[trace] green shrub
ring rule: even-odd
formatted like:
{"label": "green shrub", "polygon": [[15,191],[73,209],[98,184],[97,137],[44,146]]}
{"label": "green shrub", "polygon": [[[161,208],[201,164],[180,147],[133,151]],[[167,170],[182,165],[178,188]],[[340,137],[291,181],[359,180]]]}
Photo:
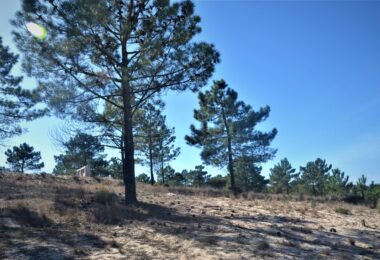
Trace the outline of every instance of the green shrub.
{"label": "green shrub", "polygon": [[95,193],[94,201],[100,204],[106,205],[110,205],[114,203],[116,201],[117,195],[114,193],[104,188],[101,189]]}
{"label": "green shrub", "polygon": [[336,208],[335,211],[337,213],[345,215],[349,215],[350,213],[351,212],[347,209],[343,208]]}

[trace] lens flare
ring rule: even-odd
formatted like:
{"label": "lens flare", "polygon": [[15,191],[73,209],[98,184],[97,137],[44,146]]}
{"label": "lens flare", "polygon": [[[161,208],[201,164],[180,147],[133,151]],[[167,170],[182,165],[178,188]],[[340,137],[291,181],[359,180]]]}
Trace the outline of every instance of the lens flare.
{"label": "lens flare", "polygon": [[43,40],[45,39],[47,34],[47,30],[42,26],[38,24],[31,22],[30,22],[26,24],[27,30],[35,37],[41,40]]}

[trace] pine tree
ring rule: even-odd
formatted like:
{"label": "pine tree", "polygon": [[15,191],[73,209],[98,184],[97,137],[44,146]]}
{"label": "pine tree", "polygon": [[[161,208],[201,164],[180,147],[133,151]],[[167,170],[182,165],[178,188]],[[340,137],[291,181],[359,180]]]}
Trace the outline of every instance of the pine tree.
{"label": "pine tree", "polygon": [[198,187],[202,186],[207,182],[210,177],[210,176],[207,171],[203,170],[206,168],[202,165],[199,165],[195,166],[195,169],[190,171],[189,174],[191,181],[192,184],[190,185]]}
{"label": "pine tree", "polygon": [[287,158],[285,158],[282,160],[272,168],[271,167],[269,176],[270,180],[270,184],[271,190],[275,193],[281,193],[286,192],[287,194],[289,193],[291,180],[297,176],[297,174],[295,174],[296,170],[292,167]]}
{"label": "pine tree", "polygon": [[[154,168],[159,169],[160,173],[161,174],[165,166],[165,164],[174,159],[180,154],[180,148],[175,148],[174,143],[176,138],[174,134],[174,128],[168,128],[166,124],[166,117],[162,115],[162,111],[164,108],[164,102],[155,102],[153,103],[148,103],[140,110],[136,114],[135,118],[136,126],[135,130],[136,142],[136,151],[138,151],[140,156],[139,162],[143,165],[149,165],[150,171],[150,179],[152,186],[155,182],[154,175]],[[165,181],[165,178],[161,179]]]}
{"label": "pine tree", "polygon": [[159,133],[157,143],[158,143],[157,156],[159,163],[159,171],[163,177],[163,183],[165,183],[164,172],[165,166],[169,162],[176,158],[180,153],[180,149],[179,147],[175,148],[175,129],[173,128],[168,128],[166,124],[163,124],[158,130]]}
{"label": "pine tree", "polygon": [[219,175],[215,175],[217,176],[213,176],[208,179],[206,185],[210,186],[214,188],[223,189],[221,188],[226,187],[227,182],[227,178],[225,176]]}
{"label": "pine tree", "polygon": [[230,178],[230,189],[235,192],[234,158],[245,157],[252,157],[252,160],[257,163],[265,162],[273,157],[276,151],[268,146],[277,134],[277,130],[274,129],[266,133],[256,130],[255,128],[257,124],[265,120],[269,115],[270,109],[268,106],[261,108],[257,112],[253,110],[251,106],[247,105],[243,102],[237,100],[238,96],[236,91],[230,89],[224,81],[215,81],[210,91],[200,92],[198,97],[200,109],[194,111],[194,118],[201,123],[199,130],[193,125],[190,126],[191,135],[186,137],[187,144],[202,148],[201,157],[206,164],[221,167],[227,166]]}
{"label": "pine tree", "polygon": [[176,172],[175,171],[170,165],[168,165],[161,169],[160,167],[159,172],[159,174],[157,174],[157,181],[162,184],[168,184],[169,180],[171,180],[174,176]]}
{"label": "pine tree", "polygon": [[185,184],[185,177],[181,174],[183,173],[178,172],[177,171],[169,181],[169,184],[176,186],[181,186]]}
{"label": "pine tree", "polygon": [[308,162],[305,167],[300,167],[300,180],[305,190],[310,192],[313,196],[320,195],[325,195],[327,179],[328,179],[330,170],[331,170],[332,166],[331,164],[327,164],[326,161],[319,158],[312,162]]}
{"label": "pine tree", "polygon": [[136,181],[143,183],[149,183],[150,181],[150,179],[148,175],[144,173],[142,173],[136,177]]}
{"label": "pine tree", "polygon": [[265,188],[268,182],[261,174],[262,167],[256,165],[255,158],[254,156],[242,156],[234,159],[234,163],[236,179],[236,188],[240,191],[249,191],[262,192]]}
{"label": "pine tree", "polygon": [[31,120],[44,115],[47,110],[41,109],[35,109],[36,102],[38,102],[38,97],[37,92],[23,89],[19,85],[21,82],[22,78],[13,76],[10,73],[13,67],[17,62],[18,56],[10,52],[9,48],[3,45],[1,36],[0,39],[0,142],[8,138],[22,133],[22,129],[18,123],[23,120]]}
{"label": "pine tree", "polygon": [[104,146],[100,142],[98,138],[88,134],[84,133],[79,133],[71,138],[66,142],[62,145],[65,147],[65,153],[54,157],[56,162],[56,168],[52,171],[56,174],[62,174],[66,175],[73,174],[77,171],[76,170],[84,166],[88,165],[90,166],[92,175],[99,176],[105,176],[109,174],[107,168],[108,164],[105,159],[106,155],[101,153],[104,151]]}
{"label": "pine tree", "polygon": [[[199,26],[200,18],[194,14],[194,5],[190,0],[172,3],[168,0],[158,0],[154,1],[144,0],[64,0],[60,1],[42,0],[24,0],[22,11],[18,12],[13,22],[16,29],[14,33],[17,46],[24,54],[23,65],[27,73],[37,79],[40,87],[40,92],[51,108],[61,117],[69,116],[77,120],[97,125],[102,124],[102,130],[114,128],[122,131],[116,135],[108,135],[121,151],[125,189],[125,199],[127,204],[136,203],[134,128],[133,115],[145,102],[164,90],[184,91],[189,89],[195,91],[204,86],[213,73],[215,64],[219,62],[219,54],[212,45],[204,42],[194,42],[193,39],[201,30]],[[25,30],[25,23],[33,21],[46,29],[47,35],[44,40],[34,38]],[[121,116],[121,122],[104,114],[107,105],[113,107]]]}
{"label": "pine tree", "polygon": [[356,185],[360,191],[361,193],[361,194],[363,201],[365,198],[365,191],[367,187],[366,185],[367,179],[365,176],[366,175],[361,175],[361,176],[358,180]]}
{"label": "pine tree", "polygon": [[33,170],[39,170],[44,167],[44,163],[40,162],[41,158],[41,156],[40,152],[34,151],[34,148],[25,143],[24,143],[19,146],[20,147],[14,146],[12,150],[8,149],[5,153],[5,154],[7,158],[7,163],[11,166],[12,170],[23,173],[26,169]]}
{"label": "pine tree", "polygon": [[345,176],[344,172],[337,168],[336,169],[332,169],[331,174],[328,178],[326,184],[328,193],[337,196],[342,196],[347,190],[347,186],[349,178],[349,176]]}
{"label": "pine tree", "polygon": [[113,157],[109,160],[107,170],[113,178],[118,179],[122,179],[122,164],[120,159],[121,158]]}

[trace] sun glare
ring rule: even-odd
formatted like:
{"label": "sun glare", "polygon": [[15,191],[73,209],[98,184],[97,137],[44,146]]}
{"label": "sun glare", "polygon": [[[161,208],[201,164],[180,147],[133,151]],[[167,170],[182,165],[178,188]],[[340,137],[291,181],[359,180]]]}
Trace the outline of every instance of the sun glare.
{"label": "sun glare", "polygon": [[31,22],[30,22],[26,24],[27,30],[35,37],[41,40],[43,40],[45,39],[47,34],[47,30],[42,26],[38,24]]}

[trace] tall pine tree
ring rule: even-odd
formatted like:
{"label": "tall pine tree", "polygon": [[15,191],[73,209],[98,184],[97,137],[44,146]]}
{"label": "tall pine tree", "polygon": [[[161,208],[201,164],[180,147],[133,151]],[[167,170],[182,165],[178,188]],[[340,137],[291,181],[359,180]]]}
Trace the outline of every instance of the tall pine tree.
{"label": "tall pine tree", "polygon": [[271,142],[277,134],[277,130],[275,129],[265,133],[255,129],[256,125],[265,120],[269,115],[270,110],[269,106],[261,108],[257,112],[243,102],[237,100],[238,97],[237,92],[228,87],[224,80],[215,81],[211,89],[205,92],[200,92],[198,97],[200,109],[194,110],[194,118],[201,124],[199,129],[192,125],[190,126],[191,135],[185,137],[188,144],[202,148],[201,155],[202,160],[207,164],[222,167],[227,166],[230,178],[230,189],[235,193],[235,175],[234,158],[247,157],[251,157],[253,161],[257,163],[264,162],[272,158],[275,154],[276,150],[269,147]]}
{"label": "tall pine tree", "polygon": [[[142,107],[135,115],[136,129],[135,127],[136,145],[136,149],[140,158],[139,162],[143,165],[148,165],[150,170],[150,181],[153,186],[155,181],[154,174],[154,169],[159,169],[160,174],[162,175],[165,164],[174,159],[180,154],[180,148],[173,146],[176,138],[174,134],[174,128],[168,128],[166,124],[166,118],[161,112],[164,108],[164,102],[149,102]],[[164,176],[161,180],[165,180]]]}
{"label": "tall pine tree", "polygon": [[[133,115],[145,102],[164,90],[184,91],[189,89],[195,91],[205,85],[214,71],[214,66],[219,60],[219,55],[213,45],[203,42],[194,42],[193,38],[202,30],[199,26],[200,17],[194,14],[194,4],[188,0],[171,4],[169,0],[64,0],[60,1],[44,0],[24,0],[22,9],[13,20],[15,40],[20,50],[24,53],[23,66],[26,72],[37,79],[44,98],[60,117],[69,116],[77,120],[95,124],[107,124],[106,129],[114,128],[122,130],[114,140],[121,151],[125,189],[125,199],[127,204],[136,203],[134,127]],[[25,24],[31,21],[47,29],[47,37],[43,40],[34,38],[26,31]],[[121,122],[108,117],[104,113],[106,105],[113,107],[121,116]]]}

